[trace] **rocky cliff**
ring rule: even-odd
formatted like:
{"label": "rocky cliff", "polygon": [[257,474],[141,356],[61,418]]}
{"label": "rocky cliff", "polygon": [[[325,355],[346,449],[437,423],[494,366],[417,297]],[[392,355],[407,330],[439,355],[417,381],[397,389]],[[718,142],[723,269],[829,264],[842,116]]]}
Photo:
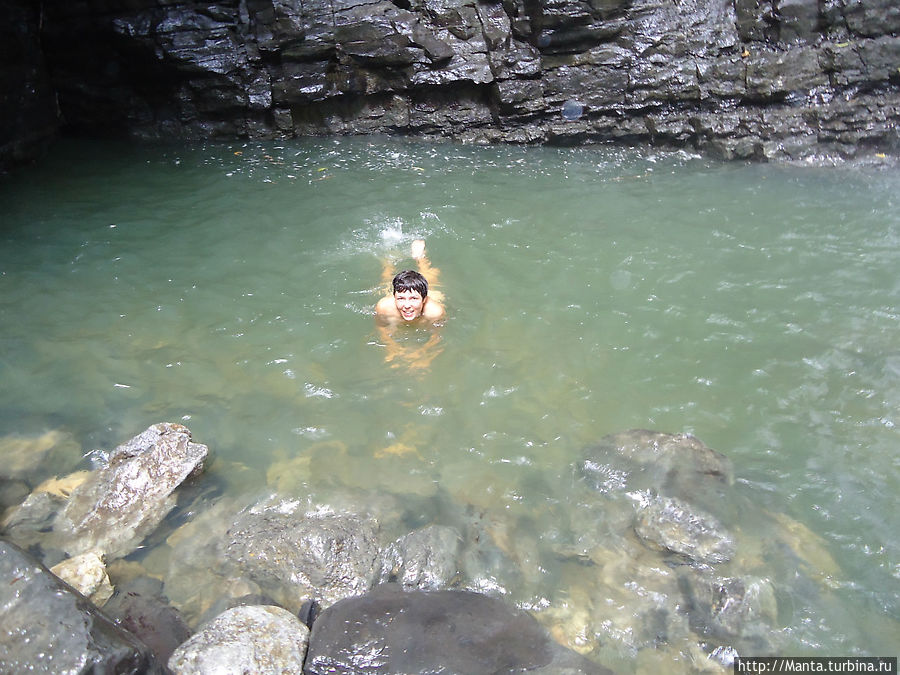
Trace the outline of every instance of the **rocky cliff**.
{"label": "rocky cliff", "polygon": [[57,133],[60,121],[52,83],[44,61],[40,40],[41,18],[39,8],[26,0],[0,0],[0,169],[28,160],[41,153]]}
{"label": "rocky cliff", "polygon": [[395,133],[478,142],[555,143],[618,142],[687,147],[726,158],[790,159],[856,156],[900,151],[900,7],[895,0],[215,0],[43,0],[40,40],[66,126],[77,131],[127,134],[145,138],[287,137],[312,134]]}

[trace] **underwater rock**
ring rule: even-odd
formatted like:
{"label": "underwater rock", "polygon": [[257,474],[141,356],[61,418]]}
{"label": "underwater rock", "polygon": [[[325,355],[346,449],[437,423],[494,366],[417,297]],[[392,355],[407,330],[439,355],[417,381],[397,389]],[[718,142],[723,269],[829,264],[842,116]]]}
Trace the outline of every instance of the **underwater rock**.
{"label": "underwater rock", "polygon": [[734,556],[735,550],[734,539],[715,518],[692,507],[684,502],[674,499],[659,498],[640,510],[635,520],[635,532],[649,546],[673,552],[700,563],[717,564],[726,562]]}
{"label": "underwater rock", "polygon": [[632,537],[631,541],[610,540],[611,548],[592,548],[589,557],[569,559],[569,564],[577,566],[564,576],[570,580],[563,593],[548,607],[538,612],[536,617],[560,643],[582,653],[612,647],[630,658],[642,650],[655,650],[670,645],[685,644],[692,636],[687,615],[682,610],[683,601],[677,571],[662,563],[658,552],[649,550]]}
{"label": "underwater rock", "polygon": [[92,550],[103,551],[108,557],[122,557],[135,550],[144,538],[155,529],[177,502],[173,492],[188,477],[201,470],[209,449],[205,446],[192,442],[190,430],[180,424],[159,423],[111,451],[107,466],[91,474],[86,481],[74,489],[53,524],[53,541],[71,555]]}
{"label": "underwater rock", "polygon": [[48,455],[66,455],[70,457],[81,457],[80,446],[70,434],[56,430],[51,430],[37,436],[20,436],[12,435],[0,438],[0,477],[31,480],[47,465],[59,466],[64,463],[58,458],[49,458],[54,461],[48,461]]}
{"label": "underwater rock", "polygon": [[327,510],[300,511],[296,502],[276,502],[250,508],[240,514],[227,535],[226,558],[259,585],[261,589],[287,608],[297,611],[306,599],[313,598],[325,606],[342,598],[366,592],[374,582],[379,551],[376,539],[378,528],[377,522],[370,518]]}
{"label": "underwater rock", "polygon": [[670,434],[661,432],[636,429],[603,437],[598,444],[585,450],[579,468],[586,482],[601,494],[613,496],[640,491],[682,499],[707,509],[720,512],[728,506],[727,496],[734,481],[732,462],[725,456],[710,448],[690,434]]}
{"label": "underwater rock", "polygon": [[687,569],[680,579],[688,604],[691,625],[698,633],[728,640],[740,637],[763,639],[762,643],[754,644],[755,648],[770,646],[765,640],[777,618],[777,602],[773,586],[767,579],[734,577],[723,577]]}
{"label": "underwater rock", "polygon": [[281,607],[256,605],[237,607],[227,610],[202,627],[200,631],[177,648],[168,661],[168,667],[179,675],[203,675],[211,673],[279,673],[283,675],[302,675],[309,630],[297,617]]}
{"label": "underwater rock", "polygon": [[0,673],[86,673],[103,672],[139,675],[153,675],[165,672],[148,648],[135,637],[109,620],[79,593],[64,583],[39,562],[11,543],[0,539],[0,627]]}
{"label": "underwater rock", "polygon": [[259,592],[259,586],[241,577],[240,571],[231,569],[225,555],[228,529],[247,501],[226,498],[220,500],[192,518],[170,534],[166,541],[170,551],[167,569],[164,574],[164,594],[170,598],[189,624],[195,626],[209,612],[212,604]]}
{"label": "underwater rock", "polygon": [[461,543],[460,533],[452,527],[431,525],[403,536],[392,543],[382,552],[380,582],[397,582],[405,589],[440,590],[448,587],[458,572]]}
{"label": "underwater rock", "polygon": [[4,512],[6,508],[15,506],[21,504],[27,497],[31,491],[25,481],[15,479],[11,480],[0,477],[0,521],[2,521]]}
{"label": "underwater rock", "polygon": [[[0,524],[0,532],[12,541],[25,548],[29,548],[43,542],[52,530],[54,520],[65,502],[64,498],[47,492],[32,492],[19,506],[9,509]],[[57,561],[65,556],[60,555]]]}
{"label": "underwater rock", "polygon": [[343,600],[326,609],[314,623],[310,639],[305,671],[309,675],[342,672],[348,673],[375,672],[385,675],[409,673],[445,672],[475,675],[525,671],[538,674],[598,675],[609,671],[556,644],[532,616],[501,601],[468,591],[403,592],[395,584],[387,584],[361,596]]}
{"label": "underwater rock", "polygon": [[96,607],[102,607],[113,594],[114,590],[111,584],[104,564],[100,557],[94,552],[88,552],[65,560],[52,567],[51,571],[90,600]]}

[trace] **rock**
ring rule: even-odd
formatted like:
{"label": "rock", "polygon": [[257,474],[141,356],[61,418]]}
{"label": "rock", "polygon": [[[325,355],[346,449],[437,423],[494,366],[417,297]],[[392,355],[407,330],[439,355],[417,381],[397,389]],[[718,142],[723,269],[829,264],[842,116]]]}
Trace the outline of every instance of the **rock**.
{"label": "rock", "polygon": [[[46,492],[33,492],[20,505],[9,510],[0,523],[0,532],[20,546],[28,548],[45,542],[52,530],[56,516],[65,503],[63,497]],[[54,563],[60,560],[65,556],[61,554]]]}
{"label": "rock", "polygon": [[120,585],[113,596],[103,607],[103,611],[148,646],[160,663],[166,663],[176,648],[183,643],[191,636],[191,632],[178,611],[170,605],[161,592],[162,584],[157,580],[140,577],[125,584]]}
{"label": "rock", "polygon": [[754,637],[762,639],[770,632],[777,619],[777,603],[773,586],[768,580],[755,578],[725,577],[689,570],[680,578],[688,603],[691,625],[698,633],[729,640],[740,637]]}
{"label": "rock", "polygon": [[221,606],[221,611],[228,608],[229,602],[245,595],[262,593],[259,585],[249,579],[226,558],[225,549],[228,542],[227,532],[246,504],[246,500],[223,498],[181,526],[166,539],[170,551],[168,565],[164,577],[164,591],[191,627],[219,613],[211,614],[214,606]]}
{"label": "rock", "polygon": [[192,442],[190,431],[180,424],[162,423],[153,426],[113,451],[106,467],[95,472],[73,492],[53,522],[53,538],[57,545],[72,555],[91,550],[103,551],[108,557],[121,557],[133,551],[147,535],[155,529],[176,503],[173,492],[185,479],[202,469],[209,448]]}
{"label": "rock", "polygon": [[4,478],[0,478],[0,523],[4,518],[3,514],[6,508],[20,504],[26,499],[30,492],[28,484],[21,480],[9,480]]}
{"label": "rock", "polygon": [[459,557],[461,546],[461,537],[458,531],[451,527],[435,525],[431,525],[402,536],[387,547],[381,555],[381,583],[397,582],[406,590],[439,590],[448,588],[459,570]]}
{"label": "rock", "polygon": [[240,514],[227,534],[226,558],[259,585],[264,592],[289,609],[297,611],[306,599],[313,598],[325,606],[340,599],[366,592],[374,582],[379,551],[376,539],[378,524],[372,519],[349,513],[326,510],[301,511],[296,502],[275,502],[251,508]]}
{"label": "rock", "polygon": [[549,673],[573,675],[610,672],[553,642],[543,628],[526,612],[511,608],[501,601],[468,591],[404,592],[389,583],[365,595],[340,601],[323,612],[313,625],[304,673],[311,675],[339,672],[375,672],[386,675],[406,673],[444,672],[476,675],[511,672]]}
{"label": "rock", "polygon": [[178,675],[204,675],[212,673],[277,673],[288,675],[302,673],[309,631],[299,619],[285,609],[273,606],[243,606],[226,610],[175,650],[168,662],[169,668]]}
{"label": "rock", "polygon": [[655,500],[649,505],[641,509],[636,517],[635,531],[644,542],[653,547],[679,554],[699,563],[716,564],[726,562],[734,556],[735,550],[734,539],[715,518],[678,500],[667,498]]}
{"label": "rock", "polygon": [[732,463],[727,457],[707,446],[698,439],[688,434],[673,434],[644,430],[632,430],[606,436],[596,445],[585,450],[579,468],[587,483],[603,494],[645,492],[681,499],[708,509],[724,509],[734,480]]}
{"label": "rock", "polygon": [[114,590],[111,584],[102,559],[94,552],[87,552],[63,561],[52,567],[51,571],[68,584],[80,592],[98,607],[102,607],[113,594]]}
{"label": "rock", "polygon": [[[877,152],[899,153],[900,94],[894,65],[900,13],[892,0],[857,2],[688,0],[676,3],[647,0],[580,2],[346,0],[336,5],[320,0],[297,3],[154,2],[139,0],[114,7],[89,3],[51,3],[38,12],[23,0],[0,2],[11,57],[4,71],[12,93],[1,105],[12,124],[0,140],[0,163],[47,141],[63,118],[73,130],[127,134],[140,138],[288,137],[309,134],[403,133],[454,138],[466,142],[560,143],[568,145],[606,141],[683,147],[727,158],[814,160],[821,157],[865,157]],[[561,116],[562,106],[573,99],[585,107],[577,120]]]}
{"label": "rock", "polygon": [[26,0],[4,0],[0,5],[0,13],[4,17],[0,23],[0,41],[4,46],[4,57],[0,66],[0,78],[4,83],[4,98],[0,108],[3,123],[0,127],[0,173],[42,155],[55,138],[61,125],[61,114],[41,43],[41,9]]}
{"label": "rock", "polygon": [[0,664],[0,672],[19,673],[93,673],[104,672],[140,675],[166,672],[163,667],[137,638],[116,626],[79,593],[61,581],[39,562],[11,543],[0,538]]}
{"label": "rock", "polygon": [[75,457],[80,456],[80,446],[71,435],[57,430],[51,430],[36,436],[22,436],[12,435],[0,438],[0,476],[15,479],[33,479],[46,464],[57,466],[63,463],[62,456]]}

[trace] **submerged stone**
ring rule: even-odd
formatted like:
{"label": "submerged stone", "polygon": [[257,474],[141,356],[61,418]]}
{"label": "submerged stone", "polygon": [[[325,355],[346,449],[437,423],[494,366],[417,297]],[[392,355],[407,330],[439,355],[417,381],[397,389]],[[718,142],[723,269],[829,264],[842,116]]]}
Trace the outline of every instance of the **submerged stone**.
{"label": "submerged stone", "polygon": [[691,570],[682,575],[681,582],[688,604],[691,625],[699,633],[725,639],[732,639],[740,637],[763,638],[769,633],[777,618],[777,602],[773,585],[766,579],[734,577],[723,577]]}
{"label": "submerged stone", "polygon": [[389,584],[364,595],[342,601],[325,610],[313,625],[305,671],[309,675],[323,675],[327,673],[377,673],[381,675],[397,675],[409,673],[451,673],[478,675],[519,672],[580,675],[605,673],[609,671],[556,644],[531,615],[492,598],[468,591],[403,592]]}
{"label": "submerged stone", "polygon": [[175,650],[168,662],[169,669],[180,675],[203,675],[213,673],[278,673],[282,675],[302,674],[309,630],[297,617],[279,606],[237,606],[225,611],[203,627],[200,631]]}
{"label": "submerged stone", "polygon": [[694,436],[687,434],[671,434],[655,431],[635,429],[603,437],[598,444],[585,450],[579,468],[587,483],[601,493],[611,495],[642,491],[682,499],[709,509],[722,509],[734,480],[732,463],[726,456],[710,448]]}
{"label": "submerged stone", "polygon": [[164,669],[144,644],[109,620],[79,593],[64,583],[39,562],[11,543],[0,539],[0,652],[0,673],[112,673],[141,675],[163,673]]}
{"label": "submerged stone", "polygon": [[0,438],[0,477],[16,479],[33,478],[49,463],[58,465],[58,462],[48,462],[48,456],[65,454],[71,457],[80,456],[80,447],[71,435],[57,430],[51,430],[37,436],[19,436],[11,435]]}
{"label": "submerged stone", "polygon": [[679,554],[700,563],[715,564],[727,562],[734,556],[735,546],[733,538],[715,518],[676,499],[657,499],[638,513],[635,524],[635,531],[644,542],[653,547]]}

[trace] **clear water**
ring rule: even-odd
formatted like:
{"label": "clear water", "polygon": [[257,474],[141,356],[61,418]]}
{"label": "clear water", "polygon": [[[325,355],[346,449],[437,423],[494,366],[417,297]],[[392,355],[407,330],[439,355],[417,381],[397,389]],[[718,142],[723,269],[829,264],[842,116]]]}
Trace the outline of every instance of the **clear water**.
{"label": "clear water", "polygon": [[[790,531],[827,560],[829,584],[806,583],[786,559],[764,559],[755,573],[773,580],[779,604],[773,642],[783,653],[896,655],[900,628],[900,435],[900,171],[888,168],[822,168],[717,163],[690,156],[604,149],[475,148],[371,139],[344,139],[289,143],[251,143],[155,148],[65,142],[45,162],[0,181],[0,435],[21,436],[56,428],[76,438],[79,451],[43,468],[48,476],[73,470],[90,449],[112,447],[158,421],[182,421],[218,458],[209,472],[233,490],[299,494],[363,487],[432,505],[435,520],[447,501],[481,509],[504,548],[533,563],[511,599],[546,619],[563,606],[597,636],[591,656],[626,671],[685,656],[682,644],[638,651],[611,626],[640,620],[626,598],[608,617],[595,598],[620,596],[628,573],[604,583],[597,569],[558,556],[560,522],[575,522],[582,506],[575,468],[583,449],[605,435],[633,428],[692,433],[733,460],[742,504],[784,516]],[[375,328],[371,307],[382,292],[382,265],[403,266],[412,238],[425,237],[450,313],[424,368],[409,355],[426,346],[430,332],[403,331],[389,338],[408,354],[386,363],[387,344]],[[569,645],[579,642],[562,617],[554,634]],[[740,530],[747,507],[725,525]]]}

